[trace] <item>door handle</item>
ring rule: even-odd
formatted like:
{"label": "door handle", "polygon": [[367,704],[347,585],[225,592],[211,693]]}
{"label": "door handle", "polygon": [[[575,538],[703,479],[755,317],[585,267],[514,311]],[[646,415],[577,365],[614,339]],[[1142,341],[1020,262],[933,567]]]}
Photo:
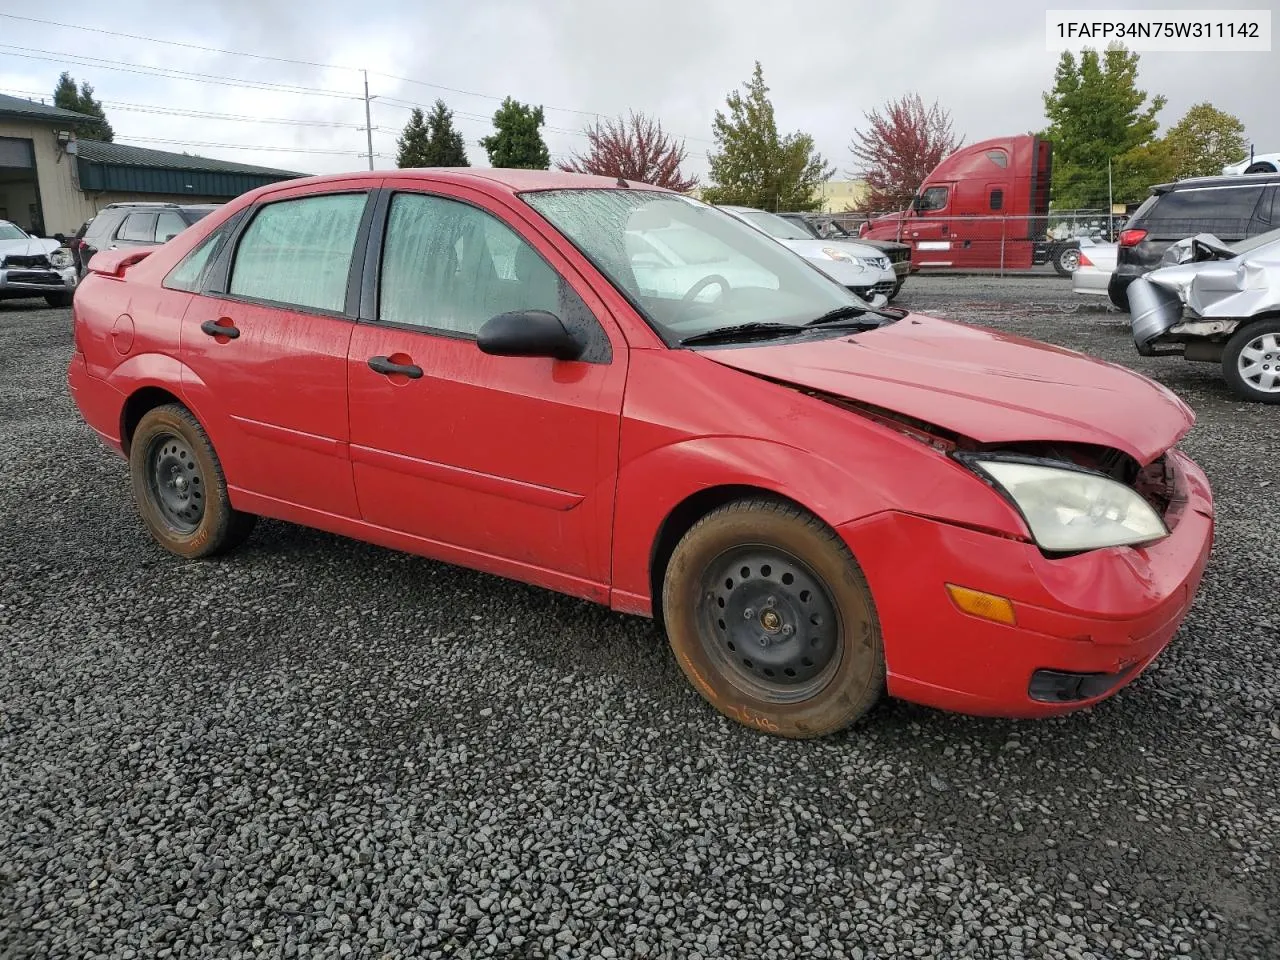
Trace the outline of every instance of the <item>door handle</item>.
{"label": "door handle", "polygon": [[230,339],[237,339],[240,335],[240,330],[227,318],[220,318],[220,320],[207,320],[201,324],[201,329],[205,334],[215,337],[221,336]]}
{"label": "door handle", "polygon": [[412,379],[417,379],[423,377],[423,371],[421,367],[411,363],[403,364],[394,362],[387,356],[375,356],[368,360],[369,367],[376,372],[383,374],[398,374],[406,376]]}

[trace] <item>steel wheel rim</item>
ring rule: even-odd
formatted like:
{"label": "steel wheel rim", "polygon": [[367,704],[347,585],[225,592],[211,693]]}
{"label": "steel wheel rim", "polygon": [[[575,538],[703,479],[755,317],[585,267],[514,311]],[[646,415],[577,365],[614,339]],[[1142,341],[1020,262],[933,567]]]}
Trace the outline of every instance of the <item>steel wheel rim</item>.
{"label": "steel wheel rim", "polygon": [[840,667],[843,626],[838,609],[824,581],[799,559],[775,547],[753,544],[730,548],[707,565],[699,584],[699,636],[704,652],[736,688],[757,699],[775,703],[794,703],[812,698],[829,684]]}
{"label": "steel wheel rim", "polygon": [[1074,272],[1079,269],[1080,261],[1080,251],[1076,249],[1069,249],[1064,251],[1060,256],[1059,261],[1063,268],[1070,272]]}
{"label": "steel wheel rim", "polygon": [[1253,338],[1242,349],[1237,359],[1238,372],[1244,382],[1257,391],[1269,394],[1280,393],[1280,334],[1266,333]]}
{"label": "steel wheel rim", "polygon": [[146,467],[149,496],[166,524],[180,534],[192,534],[198,529],[205,511],[205,483],[197,460],[190,446],[182,437],[175,434],[164,434],[152,439],[147,452]]}

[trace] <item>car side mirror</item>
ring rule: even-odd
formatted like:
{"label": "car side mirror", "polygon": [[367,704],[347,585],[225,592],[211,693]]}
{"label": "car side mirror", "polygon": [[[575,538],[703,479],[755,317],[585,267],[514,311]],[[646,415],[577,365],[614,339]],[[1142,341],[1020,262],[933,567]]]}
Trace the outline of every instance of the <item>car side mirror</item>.
{"label": "car side mirror", "polygon": [[477,344],[483,353],[499,356],[544,357],[566,361],[579,359],[583,351],[583,345],[578,342],[554,313],[541,310],[525,310],[505,313],[494,316],[483,325],[478,333]]}

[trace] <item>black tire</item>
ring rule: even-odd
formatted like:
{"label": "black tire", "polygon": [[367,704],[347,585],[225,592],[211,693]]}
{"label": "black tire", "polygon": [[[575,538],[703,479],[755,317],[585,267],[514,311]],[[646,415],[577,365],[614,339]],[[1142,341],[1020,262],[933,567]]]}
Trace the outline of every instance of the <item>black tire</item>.
{"label": "black tire", "polygon": [[[1238,329],[1225,345],[1222,358],[1223,375],[1230,389],[1238,396],[1246,400],[1268,404],[1280,404],[1280,318],[1271,318],[1250,323]],[[1245,351],[1254,351],[1256,358],[1249,355]],[[1257,371],[1255,383],[1253,370]],[[1269,391],[1265,385],[1268,381],[1270,385]]]}
{"label": "black tire", "polygon": [[662,605],[667,634],[678,664],[700,694],[726,717],[764,732],[788,738],[813,738],[844,729],[865,714],[884,693],[886,672],[879,624],[870,590],[854,557],[836,533],[815,517],[790,504],[767,499],[735,501],[706,515],[685,534],[673,552],[664,577]]}
{"label": "black tire", "polygon": [[1059,276],[1070,277],[1079,268],[1080,256],[1080,247],[1078,243],[1064,243],[1054,250],[1052,261],[1055,270]]}
{"label": "black tire", "polygon": [[139,514],[151,535],[168,551],[188,559],[208,557],[231,550],[243,542],[251,533],[257,517],[232,509],[221,465],[204,429],[190,411],[175,403],[153,408],[143,416],[131,440],[129,458],[132,489]]}
{"label": "black tire", "polygon": [[61,293],[46,294],[44,298],[49,307],[54,308],[66,308],[72,306],[74,293],[61,292]]}
{"label": "black tire", "polygon": [[1120,310],[1127,312],[1129,311],[1129,306],[1127,294],[1127,284],[1117,283],[1114,274],[1108,285],[1108,296],[1111,303]]}
{"label": "black tire", "polygon": [[1245,170],[1245,175],[1258,174],[1273,173],[1277,172],[1275,165],[1267,162],[1259,162],[1252,165]]}
{"label": "black tire", "polygon": [[896,298],[904,286],[905,278],[898,278],[893,288],[887,297],[887,300],[891,302]]}

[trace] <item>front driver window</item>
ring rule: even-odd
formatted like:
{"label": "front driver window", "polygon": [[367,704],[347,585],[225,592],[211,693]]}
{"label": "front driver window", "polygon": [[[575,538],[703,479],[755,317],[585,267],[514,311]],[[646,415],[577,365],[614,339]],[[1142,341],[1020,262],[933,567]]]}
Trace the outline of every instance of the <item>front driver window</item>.
{"label": "front driver window", "polygon": [[425,194],[401,193],[392,198],[383,250],[378,311],[378,321],[474,338],[489,319],[501,313],[537,309],[554,313],[590,346],[584,359],[606,362],[610,343],[581,298],[540,255],[511,228],[483,210],[466,203]]}
{"label": "front driver window", "polygon": [[948,190],[944,185],[927,188],[922,195],[919,210],[923,212],[941,210],[946,207]]}

